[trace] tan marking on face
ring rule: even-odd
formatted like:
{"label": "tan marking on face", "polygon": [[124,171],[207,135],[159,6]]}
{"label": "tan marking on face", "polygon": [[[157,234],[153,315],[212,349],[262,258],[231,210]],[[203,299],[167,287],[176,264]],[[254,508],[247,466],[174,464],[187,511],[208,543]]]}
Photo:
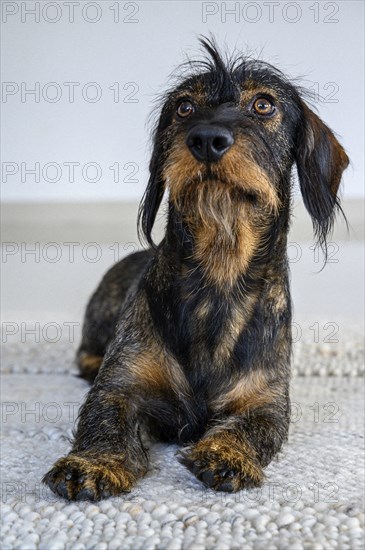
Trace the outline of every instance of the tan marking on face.
{"label": "tan marking on face", "polygon": [[283,114],[279,106],[279,99],[276,91],[271,88],[263,86],[259,86],[255,82],[249,81],[245,82],[245,86],[242,90],[240,96],[240,100],[239,104],[242,109],[246,109],[255,96],[259,97],[261,95],[267,95],[272,97],[277,108],[276,112],[273,116],[266,119],[262,118],[265,125],[270,131],[274,131],[279,128],[283,118]]}
{"label": "tan marking on face", "polygon": [[[270,214],[276,214],[280,206],[278,195],[268,176],[257,164],[250,154],[248,140],[238,136],[233,147],[225,154],[220,162],[211,166],[211,179],[205,179],[205,165],[195,160],[181,138],[173,146],[165,166],[163,175],[170,192],[170,199],[178,210],[194,235],[196,242],[194,257],[203,267],[209,280],[220,286],[233,285],[238,276],[246,271],[253,256],[258,249],[263,235],[268,225]],[[259,206],[255,207],[239,195],[244,192],[255,196]]]}
{"label": "tan marking on face", "polygon": [[[231,192],[234,188],[256,194],[265,207],[277,211],[280,205],[276,191],[268,176],[257,164],[250,151],[250,144],[248,139],[238,135],[234,144],[218,163],[211,165],[211,172],[214,180],[224,182],[223,191]],[[181,137],[176,140],[172,148],[165,165],[163,172],[163,176],[170,191],[170,197],[178,207],[187,192],[194,193],[194,189],[200,189],[205,172],[205,165],[194,158]],[[220,196],[214,197],[215,190],[213,181],[208,181],[212,204]],[[197,196],[190,198],[195,199],[203,198],[203,193],[196,191]],[[211,213],[215,211],[210,207]],[[185,208],[185,204],[180,205]]]}
{"label": "tan marking on face", "polygon": [[247,80],[241,90],[240,97],[241,103],[243,107],[244,103],[242,102],[248,102],[255,96],[260,94],[267,95],[271,96],[275,101],[278,101],[278,94],[274,89],[264,85],[260,85],[256,82],[251,80]]}
{"label": "tan marking on face", "polygon": [[211,404],[213,411],[219,411],[226,410],[233,414],[241,414],[248,411],[253,410],[265,405],[275,402],[278,396],[281,392],[277,385],[273,386],[270,385],[266,374],[261,370],[255,370],[240,379],[234,386],[234,387],[213,401]]}
{"label": "tan marking on face", "polygon": [[[206,94],[205,96],[203,85],[199,87],[197,85],[194,91],[190,90],[183,90],[178,92],[175,97],[172,97],[172,101],[176,104],[176,108],[180,101],[189,100],[198,108],[204,107],[206,104]],[[173,118],[173,123],[175,124],[184,121],[184,117],[180,118],[177,114],[175,109],[175,115]],[[187,120],[190,117],[186,117]]]}

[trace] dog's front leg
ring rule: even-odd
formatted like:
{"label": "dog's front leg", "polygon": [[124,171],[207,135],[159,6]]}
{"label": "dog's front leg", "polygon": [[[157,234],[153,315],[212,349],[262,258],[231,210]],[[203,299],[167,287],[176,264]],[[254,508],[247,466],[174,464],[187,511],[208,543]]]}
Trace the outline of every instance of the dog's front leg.
{"label": "dog's front leg", "polygon": [[180,454],[180,461],[190,469],[198,479],[202,481],[206,486],[219,491],[234,492],[244,488],[250,488],[261,485],[264,479],[263,469],[280,449],[287,436],[289,424],[289,403],[287,399],[282,402],[274,404],[231,416],[219,422],[213,427],[207,431],[203,438],[195,444],[182,450]]}
{"label": "dog's front leg", "polygon": [[137,407],[132,392],[128,392],[112,382],[113,378],[108,376],[109,384],[100,376],[90,391],[80,411],[77,429],[72,450],[68,456],[59,459],[48,473],[44,476],[43,481],[57,494],[70,500],[98,500],[130,491],[136,480],[146,472],[148,463],[147,455],[140,439]]}

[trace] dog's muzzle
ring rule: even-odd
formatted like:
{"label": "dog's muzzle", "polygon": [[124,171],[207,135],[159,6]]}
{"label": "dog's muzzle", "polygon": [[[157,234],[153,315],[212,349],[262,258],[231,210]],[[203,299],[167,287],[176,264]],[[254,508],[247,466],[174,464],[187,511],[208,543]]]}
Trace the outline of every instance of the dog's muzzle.
{"label": "dog's muzzle", "polygon": [[230,148],[233,145],[234,141],[233,133],[228,129],[220,125],[208,124],[198,124],[189,131],[186,138],[186,144],[195,158],[201,162],[218,162],[222,157]]}

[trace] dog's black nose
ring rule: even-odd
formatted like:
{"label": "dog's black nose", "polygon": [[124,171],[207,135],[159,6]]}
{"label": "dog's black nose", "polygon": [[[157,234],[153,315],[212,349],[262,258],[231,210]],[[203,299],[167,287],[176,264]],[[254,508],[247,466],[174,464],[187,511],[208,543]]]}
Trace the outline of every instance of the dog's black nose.
{"label": "dog's black nose", "polygon": [[232,132],[226,128],[218,125],[201,124],[193,127],[188,133],[186,139],[186,143],[193,155],[198,161],[211,162],[216,162],[227,152],[234,142],[234,138]]}

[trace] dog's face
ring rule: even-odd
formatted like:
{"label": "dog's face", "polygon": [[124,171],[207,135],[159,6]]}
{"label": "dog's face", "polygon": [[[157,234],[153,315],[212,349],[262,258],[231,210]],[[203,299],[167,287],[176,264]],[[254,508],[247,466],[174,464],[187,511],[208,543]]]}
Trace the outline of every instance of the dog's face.
{"label": "dog's face", "polygon": [[149,241],[155,216],[165,190],[170,193],[170,204],[187,219],[200,219],[209,224],[220,219],[224,225],[230,208],[236,217],[242,210],[275,219],[285,210],[289,209],[292,165],[296,163],[304,202],[312,218],[319,240],[323,242],[332,224],[334,210],[337,204],[337,193],[342,174],[348,163],[347,156],[331,131],[303,101],[297,89],[276,69],[261,62],[243,59],[225,64],[210,42],[203,42],[212,60],[205,63],[201,72],[188,78],[166,96],[156,132],[154,149],[151,165],[151,176],[141,211],[143,229]]}

